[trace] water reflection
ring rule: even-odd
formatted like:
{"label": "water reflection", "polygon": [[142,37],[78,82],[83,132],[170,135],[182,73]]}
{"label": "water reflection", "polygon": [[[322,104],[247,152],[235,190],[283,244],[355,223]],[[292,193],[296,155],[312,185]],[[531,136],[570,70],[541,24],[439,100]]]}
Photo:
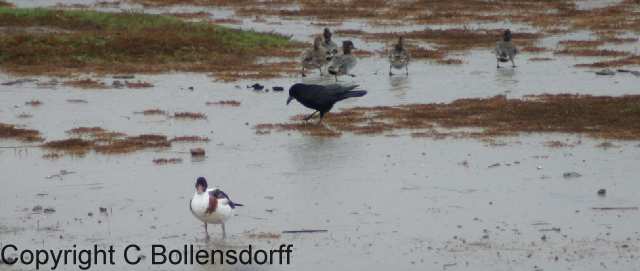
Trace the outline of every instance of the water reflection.
{"label": "water reflection", "polygon": [[496,70],[495,77],[495,81],[498,87],[498,90],[504,94],[511,94],[516,88],[518,84],[516,68],[509,68],[503,67]]}
{"label": "water reflection", "polygon": [[[292,140],[287,148],[292,159],[292,163],[299,173],[313,171],[330,169],[335,170],[340,168],[344,165],[349,164],[347,161],[359,155],[362,149],[360,144],[353,144],[339,138],[327,138],[311,136],[303,136],[296,140]],[[333,128],[327,126],[328,130]]]}
{"label": "water reflection", "polygon": [[410,81],[409,76],[402,75],[400,76],[391,76],[389,80],[390,85],[392,93],[397,97],[400,98],[404,98],[406,95],[410,87]]}

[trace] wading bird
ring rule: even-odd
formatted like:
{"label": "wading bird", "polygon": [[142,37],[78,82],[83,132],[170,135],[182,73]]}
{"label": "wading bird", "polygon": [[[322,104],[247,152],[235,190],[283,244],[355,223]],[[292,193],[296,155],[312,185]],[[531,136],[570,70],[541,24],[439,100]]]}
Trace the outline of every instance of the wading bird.
{"label": "wading bird", "polygon": [[330,64],[328,68],[329,73],[335,76],[336,82],[339,75],[348,75],[354,77],[355,75],[348,73],[353,69],[357,63],[357,60],[353,54],[352,56],[352,49],[356,49],[355,48],[352,41],[347,40],[343,42],[343,53],[334,57]]}
{"label": "wading bird", "polygon": [[511,61],[512,67],[516,67],[514,60],[514,58],[518,51],[511,41],[512,37],[511,31],[507,29],[503,34],[503,40],[498,42],[496,46],[495,51],[497,59],[497,68],[500,68],[500,62],[506,62]]}
{"label": "wading bird", "polygon": [[329,28],[325,28],[323,34],[323,39],[322,46],[325,50],[326,54],[326,59],[327,61],[331,61],[332,59],[337,53],[338,52],[336,43],[332,41],[332,34]]}
{"label": "wading bird", "polygon": [[364,90],[353,90],[359,85],[343,86],[337,84],[322,86],[324,85],[305,84],[299,83],[293,85],[289,90],[289,96],[287,101],[287,105],[294,99],[296,100],[306,107],[312,109],[316,110],[304,119],[305,121],[311,119],[316,113],[320,112],[320,119],[318,123],[321,122],[325,114],[331,110],[334,104],[342,100],[353,97],[360,97],[365,95],[368,92]]}
{"label": "wading bird", "polygon": [[408,65],[410,61],[410,55],[408,51],[404,47],[404,40],[403,36],[398,38],[398,43],[394,45],[389,55],[389,60],[390,64],[389,69],[389,75],[392,76],[392,68],[399,69],[405,69],[405,74],[408,75]]}
{"label": "wading bird", "polygon": [[303,53],[302,60],[302,76],[304,77],[306,76],[305,71],[307,69],[318,69],[322,76],[322,67],[328,63],[326,56],[326,50],[321,46],[322,38],[318,37],[314,41],[314,47],[308,49]]}
{"label": "wading bird", "polygon": [[238,206],[244,206],[241,204],[235,203],[229,198],[225,192],[216,188],[208,188],[207,180],[203,177],[198,177],[195,186],[196,190],[190,202],[190,209],[193,215],[198,219],[203,222],[207,239],[209,238],[207,226],[209,224],[220,224],[222,228],[222,232],[223,238],[226,238],[225,222],[232,217],[234,209]]}

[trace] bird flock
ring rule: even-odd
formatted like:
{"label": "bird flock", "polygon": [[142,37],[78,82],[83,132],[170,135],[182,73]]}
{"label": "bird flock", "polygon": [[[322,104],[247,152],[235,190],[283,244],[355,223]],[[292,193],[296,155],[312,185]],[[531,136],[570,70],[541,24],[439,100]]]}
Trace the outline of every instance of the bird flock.
{"label": "bird flock", "polygon": [[[302,71],[301,73],[303,77],[307,77],[307,71],[318,69],[321,76],[324,75],[323,70],[325,66],[328,73],[334,76],[338,82],[338,76],[346,75],[356,77],[351,71],[355,68],[358,59],[353,55],[352,50],[356,48],[351,40],[345,40],[342,44],[342,51],[339,55],[336,44],[332,39],[332,34],[329,28],[325,28],[322,35],[315,38],[312,47],[305,50],[302,55],[301,61]],[[409,75],[408,67],[411,59],[410,53],[405,46],[404,37],[399,36],[397,42],[388,50],[389,70],[389,76],[394,76],[393,70],[404,70],[405,75]],[[497,61],[497,68],[500,68],[500,62],[512,62],[512,67],[516,67],[514,59],[519,52],[512,42],[512,36],[511,32],[508,28],[503,34],[502,40],[498,41],[494,50]]]}
{"label": "bird flock", "polygon": [[[306,78],[308,71],[318,70],[322,77],[325,69],[329,75],[334,76],[337,83],[339,76],[345,75],[355,77],[352,71],[358,62],[352,52],[355,47],[352,41],[346,40],[342,42],[342,52],[338,54],[338,47],[332,39],[332,32],[326,27],[321,37],[319,36],[314,39],[313,46],[304,51],[301,58],[302,76]],[[327,85],[296,83],[290,87],[287,105],[294,99],[304,106],[315,111],[303,119],[306,121],[310,120],[319,112],[319,125],[322,121],[323,117],[330,111],[337,102],[350,98],[363,96],[367,94],[367,90],[358,90],[358,85],[352,85],[344,86],[336,83]],[[226,237],[225,222],[232,217],[235,208],[243,205],[232,201],[226,193],[217,188],[209,188],[205,177],[199,177],[196,181],[195,187],[196,191],[189,203],[189,207],[193,215],[204,224],[207,239],[209,238],[207,224],[219,224],[222,228],[222,238]],[[388,54],[389,66],[389,76],[394,76],[393,70],[403,70],[405,75],[409,75],[408,67],[411,59],[410,52],[406,49],[404,39],[401,35],[396,42],[390,49]],[[497,61],[497,68],[500,68],[500,63],[511,62],[513,68],[516,67],[514,59],[518,51],[512,42],[512,35],[510,29],[503,32],[502,40],[498,41],[494,50]]]}

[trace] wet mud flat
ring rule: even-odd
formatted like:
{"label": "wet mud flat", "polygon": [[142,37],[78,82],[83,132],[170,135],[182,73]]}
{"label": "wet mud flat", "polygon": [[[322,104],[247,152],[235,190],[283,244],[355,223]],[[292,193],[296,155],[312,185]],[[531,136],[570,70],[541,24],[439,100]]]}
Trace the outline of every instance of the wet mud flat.
{"label": "wet mud flat", "polygon": [[[340,102],[327,116],[324,125],[300,122],[300,115],[312,113],[295,102],[286,107],[287,92],[273,92],[273,86],[290,86],[292,82],[333,83],[334,79],[315,74],[303,79],[294,73],[257,79],[200,72],[136,73],[132,77],[109,73],[59,77],[54,75],[1,73],[0,89],[0,239],[27,248],[68,249],[75,244],[80,248],[115,246],[118,251],[135,242],[146,256],[137,268],[155,270],[149,252],[153,243],[180,250],[188,243],[199,249],[279,248],[281,244],[294,244],[291,266],[163,265],[164,270],[182,270],[347,269],[526,270],[631,270],[636,267],[640,244],[637,171],[639,152],[635,122],[637,115],[637,77],[628,73],[600,77],[591,69],[575,65],[634,56],[633,42],[584,42],[599,39],[598,31],[552,34],[553,30],[521,32],[536,33],[526,45],[532,48],[518,56],[519,68],[496,70],[489,37],[485,43],[454,50],[450,47],[457,31],[425,32],[400,25],[381,25],[370,21],[361,33],[337,33],[337,40],[354,38],[368,54],[360,59],[356,78],[340,78],[342,84],[358,84],[369,91],[366,97]],[[293,36],[293,42],[307,42],[326,25],[347,31],[359,25],[356,18],[333,19],[309,17],[274,14],[257,21],[253,15],[228,21],[227,10],[208,6],[144,7],[154,13],[206,12],[198,17],[227,22],[228,26]],[[188,204],[196,176],[204,176],[244,205],[227,224],[228,240],[221,240],[219,227],[209,227],[212,240],[205,240],[202,225],[189,213]],[[409,76],[388,77],[383,49],[391,33],[416,32],[412,45],[437,55],[412,62]],[[575,23],[587,13],[558,4]],[[485,22],[478,32],[492,35],[501,27]],[[625,55],[594,56],[594,50],[625,51]],[[630,13],[626,6],[595,11],[622,14]],[[435,59],[461,59],[458,65],[440,64]],[[258,82],[266,87],[259,92],[246,87]],[[123,265],[96,267],[100,270],[122,270]],[[113,5],[89,4],[89,8],[114,9]],[[34,269],[1,265],[0,269],[27,270]],[[637,39],[632,31],[615,37]],[[194,149],[202,149],[204,156],[192,157]],[[290,233],[302,229],[322,231],[311,233]],[[41,5],[54,6],[55,1],[40,1]],[[623,24],[634,24],[632,15]],[[128,8],[126,1],[114,6]],[[124,81],[141,83],[128,87]],[[447,38],[435,39],[432,32]],[[636,69],[627,63],[621,68]]]}

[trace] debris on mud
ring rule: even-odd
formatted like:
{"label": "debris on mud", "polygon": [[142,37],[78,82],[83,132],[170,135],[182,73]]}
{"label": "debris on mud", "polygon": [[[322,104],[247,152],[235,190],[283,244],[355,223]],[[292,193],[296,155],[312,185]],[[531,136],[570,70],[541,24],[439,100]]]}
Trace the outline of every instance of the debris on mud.
{"label": "debris on mud", "polygon": [[275,233],[263,232],[259,232],[261,233],[251,233],[247,234],[247,237],[251,239],[277,239],[281,238],[281,234]]}
{"label": "debris on mud", "polygon": [[154,85],[148,82],[146,82],[138,80],[138,81],[135,82],[125,81],[124,85],[125,84],[127,88],[149,88],[154,87]]}
{"label": "debris on mud", "polygon": [[54,160],[61,158],[62,156],[61,154],[57,153],[53,152],[55,153],[47,153],[42,156],[43,159]]}
{"label": "debris on mud", "polygon": [[582,176],[582,175],[576,172],[566,172],[564,173],[563,174],[563,178],[568,179],[574,178],[578,178]]}
{"label": "debris on mud", "polygon": [[248,86],[247,87],[247,88],[251,88],[255,91],[260,91],[264,89],[264,85],[258,84],[260,83],[255,83],[255,84]]}
{"label": "debris on mud", "polygon": [[544,144],[544,146],[552,148],[557,148],[574,147],[579,144],[581,144],[580,140],[574,143],[565,142],[557,140],[552,140],[550,141],[546,141]]}
{"label": "debris on mud", "polygon": [[173,164],[177,164],[182,163],[182,159],[180,158],[156,158],[158,159],[154,159],[153,162],[156,165],[162,165]]}
{"label": "debris on mud", "polygon": [[204,113],[188,112],[175,112],[173,116],[173,118],[180,119],[190,119],[194,120],[201,119],[207,119],[207,117]]}
{"label": "debris on mud", "polygon": [[134,112],[134,114],[142,114],[146,116],[155,115],[166,115],[167,113],[166,111],[159,109],[149,109],[139,112]]}
{"label": "debris on mud", "polygon": [[83,99],[67,99],[66,101],[69,103],[87,103],[89,102]]}
{"label": "debris on mud", "polygon": [[459,138],[471,137],[479,138],[501,136],[512,136],[521,133],[547,132],[584,134],[592,137],[627,140],[640,140],[640,95],[627,95],[618,97],[565,94],[526,95],[523,99],[508,99],[502,95],[489,98],[466,98],[443,104],[416,104],[393,106],[356,107],[328,113],[320,126],[314,122],[305,122],[302,115],[295,116],[292,123],[268,124],[259,124],[253,127],[258,131],[298,131],[304,134],[323,137],[334,137],[346,132],[365,135],[378,134],[403,129],[412,130],[411,136],[415,138],[427,137],[439,139],[448,137]]}
{"label": "debris on mud", "polygon": [[64,170],[60,170],[58,173],[50,175],[45,177],[45,179],[60,178],[58,179],[62,180],[64,176],[72,174],[76,173],[75,172],[66,170],[62,169]]}
{"label": "debris on mud", "polygon": [[30,129],[18,128],[14,125],[10,124],[0,123],[0,139],[13,139],[25,142],[39,142],[45,140],[41,136],[40,131]]}
{"label": "debris on mud", "polygon": [[600,189],[597,191],[597,195],[601,196],[605,196],[607,192],[606,189]]}
{"label": "debris on mud", "polygon": [[31,100],[24,103],[26,104],[24,105],[36,107],[42,105],[43,103],[41,101],[37,100]]}
{"label": "debris on mud", "polygon": [[114,79],[134,79],[135,77],[136,76],[131,74],[129,75],[115,75],[111,77]]}
{"label": "debris on mud", "polygon": [[241,103],[240,101],[232,100],[220,100],[222,101],[212,102],[206,102],[207,107],[208,106],[216,105],[225,106],[238,107],[242,104]]}
{"label": "debris on mud", "polygon": [[4,82],[0,84],[2,85],[9,86],[20,85],[20,84],[36,82],[39,80],[35,79],[32,79],[28,78],[26,79],[21,79],[10,81]]}
{"label": "debris on mud", "polygon": [[300,230],[286,230],[282,231],[282,234],[291,234],[308,233],[327,233],[328,231],[329,230],[315,229],[304,229]]}
{"label": "debris on mud", "polygon": [[194,149],[190,149],[191,156],[194,157],[204,157],[205,155],[205,150],[202,148],[192,148]]}
{"label": "debris on mud", "polygon": [[211,140],[207,137],[195,136],[178,136],[173,138],[169,141],[172,143],[177,142],[208,142]]}
{"label": "debris on mud", "polygon": [[62,151],[77,154],[81,154],[85,153],[89,150],[94,147],[94,143],[90,141],[85,140],[78,138],[69,138],[71,139],[56,140],[47,142],[41,146],[45,148],[58,151]]}
{"label": "debris on mud", "polygon": [[620,146],[612,143],[610,142],[603,142],[597,145],[596,146],[596,147],[604,149],[617,148],[621,147]]}
{"label": "debris on mud", "polygon": [[106,89],[110,87],[107,85],[102,81],[95,80],[90,78],[89,78],[84,79],[68,80],[63,82],[63,85],[65,85],[78,88],[87,89]]}
{"label": "debris on mud", "polygon": [[165,135],[148,134],[144,134],[136,136],[128,136],[123,133],[108,131],[99,127],[77,127],[66,132],[75,137],[66,139],[50,141],[42,145],[43,148],[64,152],[76,155],[83,155],[92,150],[98,153],[107,154],[122,154],[150,148],[164,148],[172,146],[170,142]]}
{"label": "debris on mud", "polygon": [[596,71],[595,73],[596,75],[611,76],[615,75],[615,72],[613,70],[609,69],[602,69],[604,70]]}
{"label": "debris on mud", "polygon": [[56,212],[56,210],[54,208],[50,207],[46,208],[43,211],[44,214],[51,214]]}

